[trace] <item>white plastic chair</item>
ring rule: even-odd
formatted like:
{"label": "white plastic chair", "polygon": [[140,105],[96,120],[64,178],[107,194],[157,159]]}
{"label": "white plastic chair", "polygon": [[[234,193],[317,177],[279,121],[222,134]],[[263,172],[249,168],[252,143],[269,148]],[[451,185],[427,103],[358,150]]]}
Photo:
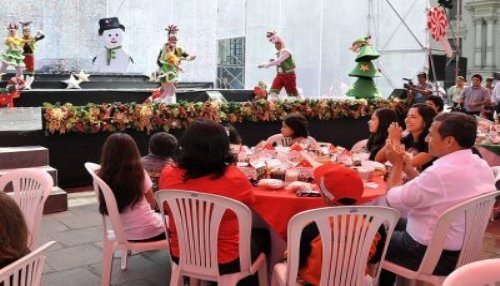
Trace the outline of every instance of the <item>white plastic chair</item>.
{"label": "white plastic chair", "polygon": [[[111,279],[113,255],[116,250],[122,250],[121,263],[121,270],[127,270],[127,259],[129,250],[138,251],[149,251],[154,250],[169,249],[169,245],[167,240],[154,241],[150,242],[131,242],[126,239],[120,217],[115,197],[111,189],[95,172],[100,169],[100,165],[94,163],[86,162],[85,167],[92,177],[94,186],[94,192],[99,199],[99,192],[102,192],[106,205],[108,213],[108,216],[102,214],[103,232],[103,257],[101,283],[101,286],[110,285]],[[109,218],[111,224],[111,228],[108,227],[107,219]]]}
{"label": "white plastic chair", "polygon": [[368,152],[366,151],[366,147],[368,140],[369,139],[364,139],[360,140],[353,145],[351,149],[351,152],[357,153],[358,152]]}
{"label": "white plastic chair", "polygon": [[272,279],[272,285],[301,285],[297,281],[299,262],[299,252],[301,236],[304,227],[313,222],[317,225],[320,233],[322,245],[322,264],[320,285],[333,285],[337,286],[348,285],[376,285],[380,271],[380,262],[372,269],[373,279],[366,279],[365,274],[370,248],[380,226],[384,224],[387,230],[387,236],[382,255],[383,259],[395,226],[400,216],[398,211],[390,208],[367,206],[342,206],[340,207],[329,207],[305,211],[295,215],[288,223],[287,247],[288,257],[286,263],[275,264]]}
{"label": "white plastic chair", "polygon": [[36,245],[42,216],[45,203],[53,187],[53,180],[49,173],[43,170],[32,168],[28,168],[24,169],[16,169],[0,177],[0,191],[4,191],[10,182],[13,190],[12,194],[14,199],[20,208],[23,214],[29,230],[30,234],[28,246],[31,250]]}
{"label": "white plastic chair", "polygon": [[[226,197],[183,190],[161,190],[155,194],[158,205],[163,206],[165,202],[168,204],[176,227],[180,251],[179,264],[172,262],[172,272],[170,285],[182,285],[182,276],[208,281],[217,281],[220,286],[236,285],[242,278],[258,273],[259,285],[268,285],[267,276],[266,256],[262,252],[253,263],[251,262],[250,243],[252,219],[251,211],[247,206],[240,202]],[[218,268],[218,233],[222,218],[226,210],[232,210],[236,215],[239,226],[239,252],[240,272],[220,275]],[[165,220],[164,208],[161,208]]]}
{"label": "white plastic chair", "polygon": [[451,226],[452,222],[460,216],[465,214],[465,231],[463,244],[456,267],[459,267],[477,260],[481,259],[483,254],[483,240],[488,221],[497,193],[493,192],[472,198],[449,209],[441,215],[436,225],[434,232],[418,270],[414,271],[389,261],[384,261],[381,267],[398,275],[410,280],[410,284],[415,284],[417,280],[425,281],[434,285],[442,285],[445,276],[432,275],[443,249],[447,234]]}
{"label": "white plastic chair", "polygon": [[461,286],[480,285],[482,286],[487,285],[496,286],[500,281],[500,259],[498,258],[496,259],[490,259],[482,260],[467,264],[457,269],[450,274],[444,281],[443,286]]}
{"label": "white plastic chair", "polygon": [[[492,169],[495,179],[495,185],[497,189],[497,193],[499,191],[500,187],[500,166],[495,166],[490,168]],[[498,204],[498,200],[497,202],[492,210],[490,218],[490,221],[494,221],[497,213],[500,212],[500,204]],[[500,192],[499,195],[500,197]]]}
{"label": "white plastic chair", "polygon": [[43,270],[47,249],[57,242],[51,241],[34,250],[30,253],[6,266],[0,269],[0,285],[11,286],[34,286],[41,285],[41,277]]}

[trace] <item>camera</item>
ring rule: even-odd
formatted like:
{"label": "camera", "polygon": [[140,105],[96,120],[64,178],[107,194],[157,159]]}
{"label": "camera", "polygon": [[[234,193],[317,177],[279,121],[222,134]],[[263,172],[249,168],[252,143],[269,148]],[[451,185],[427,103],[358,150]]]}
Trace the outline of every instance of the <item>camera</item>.
{"label": "camera", "polygon": [[403,78],[404,82],[405,81],[407,82],[403,84],[405,85],[403,85],[405,89],[407,89],[413,86],[414,86],[413,80],[409,78]]}

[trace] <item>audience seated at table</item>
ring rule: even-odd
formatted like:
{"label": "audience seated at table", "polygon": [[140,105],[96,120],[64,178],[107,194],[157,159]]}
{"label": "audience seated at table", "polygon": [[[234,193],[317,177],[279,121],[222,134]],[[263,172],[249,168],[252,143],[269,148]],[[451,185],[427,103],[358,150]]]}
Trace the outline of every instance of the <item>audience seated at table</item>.
{"label": "audience seated at table", "polygon": [[[315,180],[319,182],[323,177],[324,187],[320,187],[322,197],[328,206],[353,205],[362,203],[362,197],[364,190],[364,186],[360,175],[353,169],[340,165],[331,163],[317,167],[314,171]],[[311,223],[303,229],[300,244],[299,267],[298,281],[307,285],[319,285],[321,275],[322,259],[322,246],[318,228],[315,223]],[[373,241],[368,254],[369,260],[368,264],[380,262],[380,260],[386,235],[385,228],[380,228]],[[363,219],[361,223],[369,223]]]}
{"label": "audience seated at table", "polygon": [[[389,206],[399,210],[406,219],[401,219],[391,239],[385,259],[410,269],[415,270],[419,267],[439,217],[448,209],[475,196],[495,191],[495,181],[491,170],[487,163],[471,152],[476,139],[477,121],[472,117],[461,113],[443,113],[435,117],[427,136],[430,155],[437,158],[430,167],[424,170],[419,176],[403,185],[402,180],[403,173],[408,167],[403,160],[404,152],[398,145],[392,144],[387,146],[386,155],[393,167],[389,177],[386,199]],[[465,229],[465,222],[463,217],[454,222],[447,236],[445,248],[434,271],[435,275],[447,275],[454,270],[463,241]],[[380,279],[380,285],[392,285],[396,277],[393,273],[383,270]],[[463,170],[467,165],[467,171]]]}
{"label": "audience seated at table", "polygon": [[15,201],[6,192],[0,192],[0,269],[6,266],[27,254],[30,252],[28,245],[29,232],[22,212]]}
{"label": "audience seated at table", "polygon": [[391,123],[398,122],[397,115],[395,111],[389,108],[381,108],[374,111],[368,123],[369,127],[370,135],[366,147],[367,151],[370,153],[369,160],[375,160],[376,154],[382,149],[385,144],[388,137],[388,129]]}
{"label": "audience seated at table", "polygon": [[235,127],[231,124],[227,123],[223,125],[225,129],[229,140],[230,146],[230,150],[237,156],[241,151],[245,151],[249,148],[243,145],[243,141],[239,133]]}
{"label": "audience seated at table", "polygon": [[152,181],[153,185],[152,190],[154,192],[158,191],[159,185],[159,180],[161,172],[166,165],[172,162],[173,155],[177,148],[178,143],[176,138],[172,135],[168,133],[164,132],[157,132],[150,137],[149,144],[149,154],[141,158],[142,163],[144,168],[150,177]]}
{"label": "audience seated at table", "polygon": [[294,145],[300,146],[301,149],[318,148],[318,144],[314,138],[310,136],[308,128],[308,122],[306,118],[302,115],[298,113],[291,113],[283,120],[280,134],[276,134],[270,137],[266,140],[264,144],[259,144],[266,146],[277,146],[290,147]]}
{"label": "audience seated at table", "polygon": [[425,104],[431,107],[435,110],[436,114],[443,112],[444,108],[444,101],[442,97],[434,95],[431,95],[426,99]]}
{"label": "audience seated at table", "polygon": [[[101,168],[96,174],[105,181],[112,190],[116,200],[126,238],[132,241],[152,241],[165,239],[162,215],[154,211],[156,204],[152,189],[152,181],[142,165],[139,150],[134,140],[130,135],[122,133],[114,133],[108,137],[102,149]],[[100,193],[99,200],[99,210],[101,214],[107,214],[107,210],[104,198]]]}
{"label": "audience seated at table", "polygon": [[[235,165],[236,159],[229,147],[229,139],[226,131],[222,125],[211,120],[197,119],[185,131],[180,141],[180,152],[175,157],[174,165],[168,165],[163,171],[160,178],[160,191],[171,189],[202,192],[223,196],[237,200],[249,206],[255,202],[252,186],[247,178]],[[219,231],[218,244],[219,251],[218,256],[220,274],[225,274],[239,271],[238,248],[239,241],[237,219],[233,212],[224,213]],[[252,230],[252,260],[256,258],[261,251],[269,253],[269,233],[259,232]],[[173,218],[169,215],[170,248],[172,259],[175,263],[179,261],[179,245]],[[239,285],[258,285],[254,276],[241,280]],[[169,213],[168,207],[165,213]]]}
{"label": "audience seated at table", "polygon": [[407,134],[402,138],[402,128],[396,123],[391,124],[388,130],[389,136],[385,146],[376,154],[376,161],[381,162],[386,162],[386,156],[387,144],[395,144],[395,142],[401,142],[403,145],[410,158],[409,159],[414,167],[420,172],[432,164],[433,157],[428,152],[428,145],[425,138],[429,132],[429,128],[436,113],[434,109],[424,104],[414,104],[409,110],[405,121]]}

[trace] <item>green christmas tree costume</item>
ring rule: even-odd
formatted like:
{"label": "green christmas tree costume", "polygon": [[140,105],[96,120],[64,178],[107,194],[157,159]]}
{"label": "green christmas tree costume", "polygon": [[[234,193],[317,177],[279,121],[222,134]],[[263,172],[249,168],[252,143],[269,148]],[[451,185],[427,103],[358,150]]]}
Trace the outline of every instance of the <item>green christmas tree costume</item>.
{"label": "green christmas tree costume", "polygon": [[359,77],[346,94],[348,96],[352,96],[356,98],[361,98],[370,99],[382,96],[375,83],[373,80],[374,77],[378,77],[381,75],[376,68],[372,61],[378,58],[380,55],[369,42],[370,37],[365,37],[357,40],[353,43],[351,49],[358,53],[355,61],[357,62],[356,66],[348,75],[352,77]]}

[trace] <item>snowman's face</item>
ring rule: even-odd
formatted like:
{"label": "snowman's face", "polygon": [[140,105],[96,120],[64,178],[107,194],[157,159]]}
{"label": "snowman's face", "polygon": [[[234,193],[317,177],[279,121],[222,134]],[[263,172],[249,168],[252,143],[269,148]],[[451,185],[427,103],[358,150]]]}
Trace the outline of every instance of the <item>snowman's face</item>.
{"label": "snowman's face", "polygon": [[121,29],[117,28],[116,29],[106,30],[104,31],[102,35],[105,46],[107,48],[111,49],[122,45],[123,39],[123,32]]}

